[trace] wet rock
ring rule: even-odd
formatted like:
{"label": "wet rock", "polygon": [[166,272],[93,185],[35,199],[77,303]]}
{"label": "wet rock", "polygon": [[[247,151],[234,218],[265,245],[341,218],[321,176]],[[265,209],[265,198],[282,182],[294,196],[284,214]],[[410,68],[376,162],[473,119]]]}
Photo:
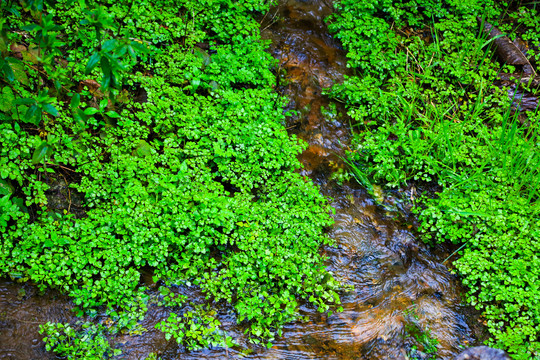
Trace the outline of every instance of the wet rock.
{"label": "wet rock", "polygon": [[503,350],[491,348],[486,346],[480,346],[478,347],[474,347],[467,349],[458,355],[454,360],[512,360]]}
{"label": "wet rock", "polygon": [[85,217],[84,207],[82,206],[83,194],[82,194],[75,190],[70,188],[69,183],[65,178],[55,174],[49,174],[45,181],[49,187],[45,192],[47,199],[47,205],[49,210],[60,212],[65,211],[73,214],[78,217]]}

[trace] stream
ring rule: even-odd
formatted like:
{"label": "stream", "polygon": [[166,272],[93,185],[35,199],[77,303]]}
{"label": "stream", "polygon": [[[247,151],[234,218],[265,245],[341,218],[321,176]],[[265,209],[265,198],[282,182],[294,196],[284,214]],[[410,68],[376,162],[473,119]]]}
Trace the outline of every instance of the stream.
{"label": "stream", "polygon": [[[166,341],[162,333],[154,329],[154,324],[168,317],[168,310],[152,305],[142,324],[148,331],[138,336],[119,335],[115,340],[123,352],[122,359],[144,359],[151,351],[166,359],[407,359],[419,342],[414,338],[424,336],[439,340],[437,359],[452,359],[465,347],[476,344],[483,331],[476,312],[462,303],[463,289],[458,280],[442,262],[452,251],[442,246],[428,247],[415,237],[408,207],[401,202],[396,194],[385,194],[384,203],[392,205],[384,208],[371,199],[365,190],[351,181],[340,184],[330,177],[345,166],[340,158],[349,141],[350,127],[342,106],[336,103],[336,113],[324,115],[320,106],[328,108],[330,103],[321,91],[342,79],[348,71],[343,49],[330,35],[323,20],[332,12],[327,0],[307,1],[282,1],[280,6],[261,18],[264,38],[272,41],[271,52],[278,60],[282,71],[280,91],[290,99],[288,110],[295,109],[299,114],[288,118],[287,129],[308,143],[309,147],[300,157],[304,167],[300,172],[314,181],[336,210],[334,217],[335,223],[327,234],[336,241],[336,247],[322,249],[328,258],[327,267],[338,278],[355,289],[343,295],[343,312],[329,316],[318,313],[313,307],[301,306],[301,314],[309,316],[310,322],[289,324],[270,349],[255,347],[244,351],[243,328],[237,324],[230,308],[224,307],[219,311],[219,319],[233,338],[240,339],[238,349],[213,349],[189,353],[172,341]],[[39,324],[49,321],[75,322],[69,298],[51,290],[41,294],[31,285],[20,285],[3,278],[0,282],[0,359],[55,359],[54,354],[47,353],[37,331]],[[203,296],[188,289],[179,289],[203,300]],[[410,189],[400,195],[412,199],[415,191]],[[151,273],[145,279],[151,284]]]}

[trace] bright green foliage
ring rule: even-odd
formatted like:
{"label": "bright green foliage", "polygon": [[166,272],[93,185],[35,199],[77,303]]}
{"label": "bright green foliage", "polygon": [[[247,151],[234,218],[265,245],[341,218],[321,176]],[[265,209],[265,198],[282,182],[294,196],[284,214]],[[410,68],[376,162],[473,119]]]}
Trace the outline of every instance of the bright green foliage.
{"label": "bright green foliage", "polygon": [[185,303],[187,301],[187,297],[183,295],[177,294],[172,291],[167,287],[162,286],[159,288],[160,298],[158,304],[162,306],[177,307],[182,307]]}
{"label": "bright green foliage", "polygon": [[[519,25],[526,28],[526,32],[522,35],[522,39],[528,42],[530,48],[540,48],[540,14],[537,6],[533,8],[521,7],[515,12],[510,15]],[[530,49],[527,50],[529,56],[531,56],[538,64],[540,61],[540,54]]]}
{"label": "bright green foliage", "polygon": [[112,356],[120,354],[120,350],[113,350],[104,334],[104,327],[100,324],[96,325],[91,323],[86,322],[80,324],[78,331],[68,324],[66,325],[59,323],[47,323],[40,326],[40,333],[47,335],[44,340],[47,351],[54,349],[55,353],[70,360],[77,359],[99,360],[104,359],[110,359]]}
{"label": "bright green foliage", "polygon": [[[331,95],[347,103],[358,128],[348,160],[353,166],[353,174],[363,182],[379,182],[395,188],[413,181],[418,186],[436,183],[441,189],[434,199],[421,198],[417,211],[425,241],[450,241],[462,246],[454,266],[468,288],[467,301],[484,313],[491,336],[490,344],[510,351],[516,359],[529,359],[540,354],[540,277],[538,259],[540,252],[540,239],[537,229],[540,222],[539,208],[540,162],[539,114],[529,114],[525,124],[519,112],[513,113],[507,91],[493,85],[499,71],[508,72],[514,70],[509,66],[500,67],[492,59],[491,42],[477,23],[476,16],[482,17],[495,24],[505,10],[486,0],[465,2],[440,2],[416,1],[417,12],[411,12],[410,2],[371,2],[341,1],[337,6],[339,12],[332,17],[330,27],[347,48],[355,74],[330,90]],[[535,9],[521,8],[513,16],[518,23],[526,25],[524,38],[535,35]]]}
{"label": "bright green foliage", "polygon": [[[255,342],[280,334],[283,325],[298,318],[297,310],[300,299],[312,303],[323,313],[339,302],[339,283],[325,270],[319,247],[330,242],[322,230],[331,223],[328,204],[313,185],[294,171],[301,166],[297,156],[306,146],[284,130],[283,100],[275,92],[274,61],[267,52],[252,15],[269,9],[270,3],[256,0],[230,1],[163,0],[138,2],[106,1],[99,4],[63,0],[2,6],[0,95],[3,100],[0,110],[0,177],[2,193],[0,199],[0,274],[37,284],[41,288],[55,287],[70,295],[81,313],[93,315],[104,308],[114,323],[105,330],[111,335],[123,329],[137,334],[145,330],[138,325],[146,310],[148,296],[139,284],[141,268],[153,268],[156,281],[164,281],[167,286],[198,286],[209,299],[228,302],[236,310],[237,320],[249,323],[248,335]],[[180,322],[174,315],[159,327],[189,347],[205,346],[226,339],[214,318],[185,311]],[[70,194],[82,198],[82,208],[74,212],[71,202],[59,209],[50,207],[49,183],[62,178],[70,178]],[[46,341],[55,352],[66,354],[74,336],[60,339],[57,334]],[[193,307],[188,298],[164,296],[163,305]]]}
{"label": "bright green foliage", "polygon": [[172,336],[178,343],[185,343],[188,350],[198,350],[202,348],[221,346],[231,347],[235,345],[231,337],[223,333],[223,331],[219,330],[220,322],[216,319],[213,311],[200,305],[194,307],[194,309],[186,312],[179,316],[175,313],[171,313],[168,319],[157,324],[156,327],[165,333],[165,336],[168,341]]}
{"label": "bright green foliage", "polygon": [[[419,354],[419,350],[417,345],[413,345],[408,353],[409,358],[413,359],[420,358],[425,358],[431,360],[437,359],[439,341],[431,335],[431,330],[427,326],[425,327],[419,323],[419,319],[416,308],[414,305],[403,312],[405,321],[405,337],[410,340],[414,339],[415,341],[420,347],[421,352],[424,353],[423,356]],[[429,356],[425,356],[426,353]]]}

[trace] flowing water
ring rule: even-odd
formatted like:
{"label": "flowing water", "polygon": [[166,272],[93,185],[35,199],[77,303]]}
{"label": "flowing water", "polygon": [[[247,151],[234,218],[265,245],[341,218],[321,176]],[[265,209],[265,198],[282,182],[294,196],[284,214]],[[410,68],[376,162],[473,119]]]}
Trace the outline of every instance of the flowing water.
{"label": "flowing water", "polygon": [[[329,236],[336,240],[336,247],[323,249],[328,258],[328,268],[340,279],[355,289],[343,296],[344,312],[327,316],[308,306],[301,307],[302,314],[309,316],[310,322],[289,324],[271,349],[253,348],[249,351],[238,349],[215,349],[189,353],[172,341],[166,341],[161,333],[152,327],[168,316],[168,311],[152,305],[142,325],[150,331],[138,336],[120,336],[115,339],[122,349],[124,359],[144,359],[148,353],[154,352],[166,359],[229,359],[243,358],[266,359],[404,359],[413,352],[412,347],[419,344],[413,337],[428,336],[439,341],[437,359],[452,359],[465,346],[473,343],[483,329],[476,315],[462,303],[463,290],[457,280],[442,263],[449,251],[443,247],[431,248],[421,243],[414,235],[414,222],[409,212],[410,206],[397,197],[414,199],[414,188],[395,194],[383,194],[385,207],[376,204],[361,187],[352,183],[339,184],[330,178],[344,166],[340,158],[349,141],[350,129],[342,107],[338,105],[333,113],[321,112],[321,106],[329,108],[329,101],[322,93],[322,89],[340,81],[347,70],[344,52],[328,33],[323,19],[332,13],[328,1],[286,1],[262,18],[263,37],[272,40],[271,50],[283,70],[281,91],[290,99],[289,109],[298,110],[298,116],[289,117],[288,130],[310,144],[300,158],[305,167],[300,172],[314,181],[335,208],[335,224],[329,231]],[[38,324],[48,321],[75,321],[69,300],[52,290],[40,295],[34,287],[1,280],[0,285],[0,359],[37,359],[56,358],[46,351],[37,330]],[[226,330],[243,345],[242,327],[238,326],[228,307],[220,309],[219,318]],[[203,297],[189,289],[180,289],[203,302]]]}

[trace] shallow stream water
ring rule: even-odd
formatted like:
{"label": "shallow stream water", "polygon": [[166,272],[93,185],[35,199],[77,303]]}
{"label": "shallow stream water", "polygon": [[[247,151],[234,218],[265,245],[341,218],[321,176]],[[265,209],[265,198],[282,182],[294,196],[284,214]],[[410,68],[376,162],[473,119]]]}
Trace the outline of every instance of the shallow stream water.
{"label": "shallow stream water", "polygon": [[[349,141],[350,129],[342,107],[337,104],[337,114],[323,115],[320,106],[329,107],[329,101],[322,93],[322,89],[340,81],[347,72],[345,55],[339,44],[329,35],[323,20],[332,12],[328,1],[299,1],[286,1],[262,18],[263,37],[272,41],[271,50],[283,70],[281,92],[291,100],[288,109],[296,109],[299,115],[290,117],[286,127],[310,145],[300,158],[305,167],[300,172],[314,181],[336,210],[335,223],[328,233],[336,242],[336,247],[323,249],[328,258],[328,267],[337,277],[355,289],[343,296],[344,312],[327,316],[310,307],[303,306],[300,311],[311,318],[309,322],[288,324],[282,337],[274,341],[271,349],[254,348],[251,352],[238,349],[215,349],[189,353],[172,341],[168,343],[159,331],[153,329],[154,325],[168,316],[168,310],[152,305],[142,325],[150,331],[138,336],[121,336],[114,339],[121,345],[124,359],[144,359],[148,353],[154,352],[166,359],[233,359],[242,358],[265,359],[407,359],[416,344],[421,351],[422,347],[413,337],[428,334],[439,341],[437,359],[451,359],[465,346],[473,344],[481,328],[473,311],[462,304],[462,289],[457,278],[441,263],[449,254],[444,247],[430,248],[415,237],[413,221],[409,219],[408,206],[402,204],[391,194],[385,195],[385,208],[376,204],[359,185],[345,182],[342,186],[330,177],[344,165],[340,158]],[[37,330],[39,324],[48,321],[75,321],[68,298],[53,291],[40,295],[33,286],[19,285],[5,279],[0,281],[0,359],[15,359],[19,360],[56,358],[46,351]],[[220,310],[219,317],[226,330],[243,345],[242,330],[227,307]],[[400,197],[414,198],[414,191],[410,189]],[[192,298],[203,297],[191,291]]]}

